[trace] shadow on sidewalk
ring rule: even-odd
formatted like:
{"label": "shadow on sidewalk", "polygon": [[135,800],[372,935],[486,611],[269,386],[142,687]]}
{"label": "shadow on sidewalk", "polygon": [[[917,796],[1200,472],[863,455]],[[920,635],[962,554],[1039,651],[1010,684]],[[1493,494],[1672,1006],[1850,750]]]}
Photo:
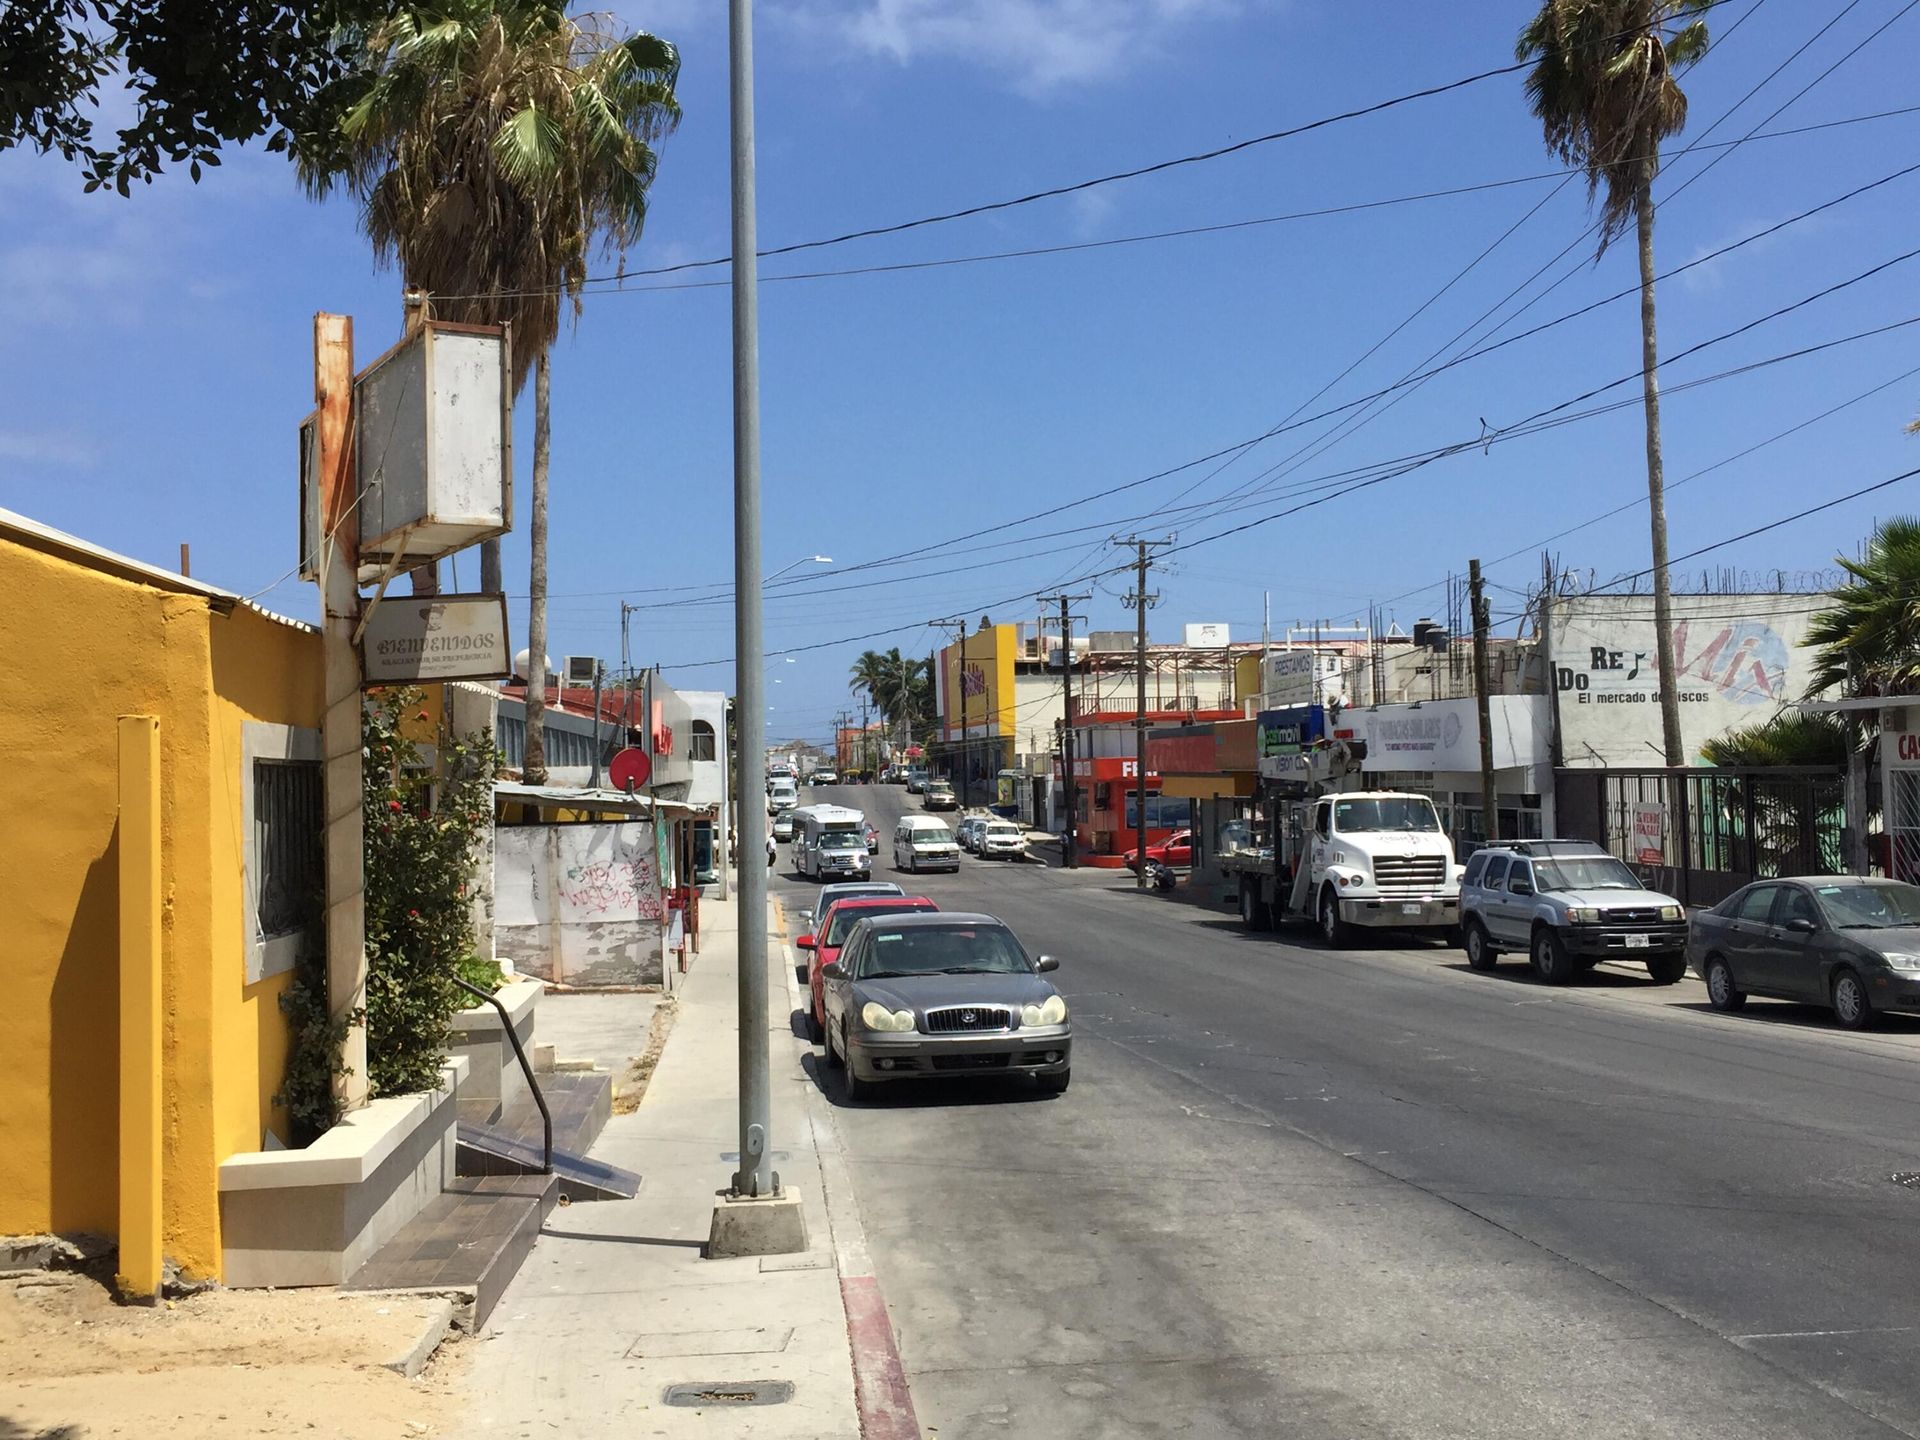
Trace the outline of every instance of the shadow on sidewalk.
{"label": "shadow on sidewalk", "polygon": [[656,1247],[704,1250],[707,1243],[703,1240],[566,1231],[543,1226],[539,1233],[542,1238]]}
{"label": "shadow on sidewalk", "polygon": [[901,1079],[878,1082],[879,1095],[875,1099],[852,1102],[846,1098],[840,1068],[827,1066],[823,1051],[815,1050],[802,1057],[801,1066],[827,1100],[837,1108],[860,1110],[903,1104],[921,1108],[961,1108],[1033,1101],[1053,1101],[1065,1097],[1040,1090],[1030,1075],[998,1074],[988,1077],[943,1080],[930,1078]]}

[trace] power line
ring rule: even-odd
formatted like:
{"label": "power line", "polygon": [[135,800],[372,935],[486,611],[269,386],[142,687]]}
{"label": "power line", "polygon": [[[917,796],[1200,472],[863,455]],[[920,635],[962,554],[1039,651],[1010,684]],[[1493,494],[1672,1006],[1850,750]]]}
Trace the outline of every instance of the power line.
{"label": "power line", "polygon": [[[1522,60],[1218,147],[989,202],[982,202],[927,216],[756,251],[759,260],[905,232],[1025,206],[1048,199],[1060,198],[1103,186],[1217,160],[1259,147],[1467,88],[1484,81],[1530,69],[1535,61]],[[590,277],[585,283],[680,273],[729,265],[732,257],[715,257],[604,277]],[[498,291],[436,298],[451,300],[506,298],[516,295],[551,293],[547,290],[514,292]],[[1648,27],[1631,27],[1596,41],[1601,45],[1644,33]],[[1731,0],[1701,0],[1692,13],[1703,13]]]}

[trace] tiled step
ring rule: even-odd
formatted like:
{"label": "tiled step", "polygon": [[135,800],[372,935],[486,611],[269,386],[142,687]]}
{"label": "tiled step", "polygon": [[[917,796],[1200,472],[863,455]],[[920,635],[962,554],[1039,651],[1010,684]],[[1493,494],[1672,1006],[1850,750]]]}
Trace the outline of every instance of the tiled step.
{"label": "tiled step", "polygon": [[[542,1142],[507,1137],[491,1130],[462,1124],[457,1129],[457,1168],[463,1176],[538,1175],[547,1159]],[[638,1192],[641,1177],[633,1172],[556,1147],[550,1160],[561,1203],[633,1198]]]}
{"label": "tiled step", "polygon": [[456,1324],[470,1332],[479,1331],[531,1250],[544,1219],[556,1203],[560,1182],[552,1176],[519,1174],[461,1178],[428,1205],[350,1277],[342,1289],[354,1291],[442,1294],[454,1300]]}
{"label": "tiled step", "polygon": [[[537,1076],[553,1118],[553,1142],[556,1149],[584,1155],[591,1149],[611,1116],[612,1076],[602,1071],[556,1071]],[[529,1095],[504,1108],[491,1100],[462,1101],[458,1119],[463,1128],[488,1131],[504,1139],[539,1147],[543,1138],[540,1111]]]}

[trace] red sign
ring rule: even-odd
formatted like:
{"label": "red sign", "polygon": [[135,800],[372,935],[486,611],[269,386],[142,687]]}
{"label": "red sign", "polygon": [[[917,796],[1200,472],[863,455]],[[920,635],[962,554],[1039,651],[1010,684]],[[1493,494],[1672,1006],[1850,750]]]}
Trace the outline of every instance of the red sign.
{"label": "red sign", "polygon": [[1897,737],[1897,751],[1899,760],[1904,762],[1920,760],[1920,733],[1900,733]]}
{"label": "red sign", "polygon": [[617,752],[609,764],[609,775],[615,788],[631,791],[646,785],[651,777],[651,760],[644,751],[634,747],[626,747]]}

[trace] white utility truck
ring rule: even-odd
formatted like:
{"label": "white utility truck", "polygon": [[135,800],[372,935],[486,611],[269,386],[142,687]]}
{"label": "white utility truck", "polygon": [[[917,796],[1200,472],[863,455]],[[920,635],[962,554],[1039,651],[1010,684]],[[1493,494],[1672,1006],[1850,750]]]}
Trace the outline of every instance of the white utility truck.
{"label": "white utility truck", "polygon": [[1237,880],[1241,918],[1248,930],[1268,930],[1284,918],[1315,922],[1329,945],[1350,945],[1357,927],[1454,931],[1459,924],[1460,870],[1430,798],[1420,794],[1337,788],[1357,775],[1359,764],[1348,745],[1337,744],[1290,757],[1296,763],[1283,778],[1262,777],[1258,793],[1262,813],[1245,848],[1221,856],[1220,865]]}

